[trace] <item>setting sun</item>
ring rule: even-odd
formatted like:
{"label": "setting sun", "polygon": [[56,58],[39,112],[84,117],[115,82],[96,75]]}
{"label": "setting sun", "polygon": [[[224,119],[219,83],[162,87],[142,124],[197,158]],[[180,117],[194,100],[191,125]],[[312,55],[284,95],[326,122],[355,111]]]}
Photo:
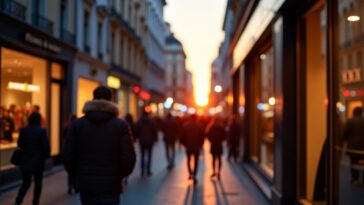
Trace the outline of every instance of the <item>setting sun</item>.
{"label": "setting sun", "polygon": [[199,106],[206,106],[208,103],[208,98],[204,95],[198,94],[196,98],[196,104]]}

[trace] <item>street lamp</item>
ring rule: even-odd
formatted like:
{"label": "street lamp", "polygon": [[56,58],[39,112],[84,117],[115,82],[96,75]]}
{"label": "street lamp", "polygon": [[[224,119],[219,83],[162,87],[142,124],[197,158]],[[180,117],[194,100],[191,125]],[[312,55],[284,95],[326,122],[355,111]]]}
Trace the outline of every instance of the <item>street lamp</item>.
{"label": "street lamp", "polygon": [[222,91],[222,87],[220,85],[216,85],[214,88],[214,89],[216,93],[220,93]]}

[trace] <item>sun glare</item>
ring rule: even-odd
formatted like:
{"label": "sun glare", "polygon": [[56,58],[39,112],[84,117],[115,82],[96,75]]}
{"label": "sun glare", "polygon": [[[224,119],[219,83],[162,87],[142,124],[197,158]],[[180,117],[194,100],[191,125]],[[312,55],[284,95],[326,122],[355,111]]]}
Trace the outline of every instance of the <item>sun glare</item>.
{"label": "sun glare", "polygon": [[206,96],[202,96],[201,94],[197,96],[196,100],[196,104],[199,106],[206,106],[208,104],[208,100]]}

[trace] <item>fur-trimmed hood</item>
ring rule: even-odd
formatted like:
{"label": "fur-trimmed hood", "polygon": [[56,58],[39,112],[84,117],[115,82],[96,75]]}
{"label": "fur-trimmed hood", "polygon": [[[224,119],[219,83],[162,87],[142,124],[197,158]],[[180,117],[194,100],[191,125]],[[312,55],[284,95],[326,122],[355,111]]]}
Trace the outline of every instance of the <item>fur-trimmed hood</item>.
{"label": "fur-trimmed hood", "polygon": [[117,117],[119,114],[119,110],[116,104],[106,100],[96,99],[91,101],[87,101],[84,106],[82,112],[85,113],[85,117],[89,120],[95,122],[101,122],[109,120],[109,119]]}

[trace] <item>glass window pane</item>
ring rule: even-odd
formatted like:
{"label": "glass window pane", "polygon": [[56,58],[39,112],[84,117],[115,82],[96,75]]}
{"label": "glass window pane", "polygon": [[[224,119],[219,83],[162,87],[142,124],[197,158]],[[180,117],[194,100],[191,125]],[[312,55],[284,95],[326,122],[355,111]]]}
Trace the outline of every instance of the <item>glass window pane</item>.
{"label": "glass window pane", "polygon": [[42,116],[42,126],[46,127],[47,106],[46,101],[47,87],[46,72],[47,64],[46,60],[20,52],[5,48],[1,48],[1,82],[0,87],[1,91],[0,126],[0,152],[1,157],[0,164],[0,169],[3,170],[11,167],[10,162],[10,157],[17,145],[18,133],[19,129],[27,125],[27,118],[32,111],[39,111]]}
{"label": "glass window pane", "polygon": [[361,0],[337,0],[338,5],[337,10],[338,18],[339,40],[338,63],[343,66],[337,66],[339,79],[337,79],[339,93],[337,93],[338,99],[336,103],[339,132],[336,132],[337,151],[336,156],[338,159],[338,172],[339,196],[340,204],[361,204],[364,199],[364,191],[363,187],[364,183],[363,173],[364,167],[364,119],[362,111],[364,103],[364,87],[363,64],[362,60],[364,47],[364,2]]}
{"label": "glass window pane", "polygon": [[54,79],[63,79],[63,68],[60,64],[54,63],[52,63],[51,68],[51,77]]}
{"label": "glass window pane", "polygon": [[261,85],[260,96],[258,96],[260,100],[257,106],[259,112],[259,116],[258,120],[259,122],[258,129],[258,133],[260,144],[260,164],[267,173],[272,178],[273,174],[274,134],[274,107],[275,103],[274,86],[273,50],[272,46],[270,49],[263,53],[259,56],[261,73],[260,78]]}

